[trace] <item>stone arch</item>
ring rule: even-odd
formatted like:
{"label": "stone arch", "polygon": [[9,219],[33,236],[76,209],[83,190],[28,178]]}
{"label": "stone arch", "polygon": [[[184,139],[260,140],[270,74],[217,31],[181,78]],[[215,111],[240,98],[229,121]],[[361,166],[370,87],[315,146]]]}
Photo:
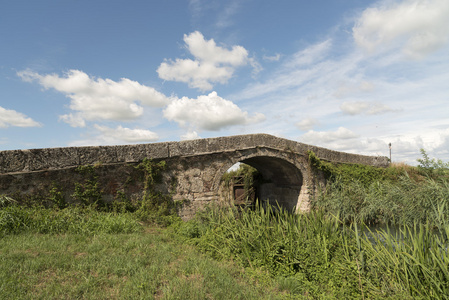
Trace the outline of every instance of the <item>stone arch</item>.
{"label": "stone arch", "polygon": [[260,201],[269,201],[273,206],[278,204],[289,211],[295,211],[304,210],[304,199],[308,203],[307,193],[306,181],[308,182],[307,174],[308,174],[306,167],[297,155],[289,155],[284,153],[280,155],[277,150],[264,149],[257,151],[252,150],[245,154],[241,152],[233,157],[218,170],[216,176],[215,185],[217,189],[220,184],[222,175],[233,165],[238,162],[247,164],[255,168],[262,174],[264,181],[259,187],[257,195]]}

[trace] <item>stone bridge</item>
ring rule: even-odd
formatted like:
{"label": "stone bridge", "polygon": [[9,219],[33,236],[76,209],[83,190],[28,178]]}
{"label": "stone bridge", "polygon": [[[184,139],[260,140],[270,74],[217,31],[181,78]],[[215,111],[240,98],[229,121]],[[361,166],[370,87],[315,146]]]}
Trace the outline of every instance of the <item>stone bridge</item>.
{"label": "stone bridge", "polygon": [[52,189],[59,189],[67,202],[72,202],[76,183],[86,183],[86,175],[79,171],[79,166],[92,165],[103,201],[113,201],[125,197],[134,201],[142,198],[144,186],[142,173],[135,167],[146,158],[156,161],[166,161],[166,167],[156,188],[162,192],[170,194],[174,200],[182,200],[185,204],[180,212],[181,217],[188,219],[200,208],[212,201],[228,201],[223,190],[222,176],[230,167],[239,162],[254,166],[262,175],[264,180],[258,189],[258,199],[276,201],[282,206],[290,210],[305,211],[309,209],[309,199],[316,191],[317,185],[324,183],[324,178],[309,165],[307,150],[311,150],[322,160],[338,163],[355,163],[383,167],[388,165],[387,157],[365,156],[334,151],[264,134],[245,135],[172,142],[118,146],[74,147],[4,151],[0,151],[0,194],[6,194],[21,201],[49,201]]}

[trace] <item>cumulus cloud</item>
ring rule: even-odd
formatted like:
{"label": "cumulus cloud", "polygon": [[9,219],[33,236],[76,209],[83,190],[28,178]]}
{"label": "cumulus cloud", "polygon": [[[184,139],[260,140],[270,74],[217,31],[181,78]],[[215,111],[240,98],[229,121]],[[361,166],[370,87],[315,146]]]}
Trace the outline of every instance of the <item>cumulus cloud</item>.
{"label": "cumulus cloud", "polygon": [[72,127],[85,127],[86,125],[86,123],[82,115],[83,114],[77,113],[79,114],[75,114],[69,113],[71,114],[67,114],[59,116],[59,120],[64,122],[68,124]]}
{"label": "cumulus cloud", "polygon": [[25,70],[17,73],[22,80],[28,82],[36,81],[46,89],[52,88],[64,94],[71,99],[70,108],[77,113],[59,116],[61,120],[75,127],[85,127],[85,120],[107,120],[126,121],[133,120],[139,117],[143,114],[143,105],[154,107],[161,107],[167,104],[169,100],[166,96],[152,88],[138,83],[129,79],[123,78],[117,82],[109,79],[93,78],[89,77],[86,73],[78,70],[71,70],[62,77],[56,74],[42,75],[29,70]]}
{"label": "cumulus cloud", "polygon": [[184,35],[184,40],[186,47],[195,59],[185,59],[167,60],[162,63],[157,70],[160,78],[166,80],[184,82],[193,88],[197,88],[203,91],[211,90],[213,87],[213,83],[226,83],[232,76],[236,67],[246,65],[249,61],[253,65],[255,64],[249,60],[247,50],[241,46],[233,46],[231,50],[218,46],[213,39],[209,40],[205,40],[203,35],[200,32],[196,31],[188,35]]}
{"label": "cumulus cloud", "polygon": [[449,42],[449,1],[445,0],[405,0],[399,3],[392,1],[386,1],[380,2],[380,5],[366,9],[356,23],[353,29],[353,36],[357,44],[370,52],[399,45],[403,52],[414,58],[418,58],[426,55],[440,48]]}
{"label": "cumulus cloud", "polygon": [[310,130],[315,126],[320,123],[317,120],[313,118],[306,118],[296,123],[296,125],[300,130],[305,131]]}
{"label": "cumulus cloud", "polygon": [[134,129],[126,128],[119,126],[116,128],[111,128],[106,126],[102,126],[95,124],[94,126],[105,138],[110,139],[128,142],[134,143],[137,142],[153,142],[158,140],[159,136],[155,133],[151,131],[143,129]]}
{"label": "cumulus cloud", "polygon": [[6,128],[10,126],[23,127],[39,127],[42,125],[41,124],[37,122],[23,114],[14,110],[11,110],[0,107],[0,128]]}
{"label": "cumulus cloud", "polygon": [[182,135],[181,136],[181,140],[192,140],[201,138],[196,131],[189,130],[186,134]]}
{"label": "cumulus cloud", "polygon": [[227,127],[235,125],[243,125],[260,122],[264,120],[265,116],[259,113],[257,113],[252,116],[248,116],[248,113],[243,111],[231,101],[219,97],[216,92],[211,92],[210,94],[200,96],[195,99],[190,99],[186,97],[172,101],[164,111],[164,115],[168,120],[177,122],[180,126],[185,127],[189,125],[199,129],[215,131]]}
{"label": "cumulus cloud", "polygon": [[341,109],[343,113],[351,115],[365,114],[370,115],[375,115],[393,111],[394,110],[384,104],[377,102],[358,101],[354,101],[352,102],[345,102],[341,104],[340,109]]}

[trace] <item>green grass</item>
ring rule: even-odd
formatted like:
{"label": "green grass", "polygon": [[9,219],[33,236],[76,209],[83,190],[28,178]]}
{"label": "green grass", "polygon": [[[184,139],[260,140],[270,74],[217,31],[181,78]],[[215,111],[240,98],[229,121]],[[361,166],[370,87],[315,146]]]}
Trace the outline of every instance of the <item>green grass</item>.
{"label": "green grass", "polygon": [[43,234],[29,233],[4,236],[0,241],[0,294],[2,299],[279,299],[286,295],[272,287],[269,277],[261,284],[254,280],[241,268],[230,262],[218,262],[200,253],[193,247],[184,243],[169,233],[167,229],[147,229],[144,233],[110,234],[105,233],[90,235],[69,233],[65,234]]}
{"label": "green grass", "polygon": [[84,234],[88,235],[106,233],[125,233],[140,232],[142,228],[137,219],[131,213],[124,213],[100,212],[92,208],[69,207],[64,209],[37,207],[28,208],[15,205],[10,205],[0,209],[0,236],[10,234],[15,234],[27,232],[40,233],[69,233]]}

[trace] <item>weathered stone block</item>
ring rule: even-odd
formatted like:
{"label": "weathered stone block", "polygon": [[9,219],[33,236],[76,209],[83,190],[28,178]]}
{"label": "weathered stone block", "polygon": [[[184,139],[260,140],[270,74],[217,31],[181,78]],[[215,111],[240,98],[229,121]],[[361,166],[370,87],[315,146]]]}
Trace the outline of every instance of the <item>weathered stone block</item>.
{"label": "weathered stone block", "polygon": [[117,160],[120,162],[141,162],[144,158],[155,159],[163,159],[168,157],[168,143],[156,143],[152,144],[141,144],[121,146],[116,146]]}
{"label": "weathered stone block", "polygon": [[11,150],[9,151],[2,151],[0,160],[2,165],[2,173],[23,172],[28,171],[28,164],[29,150]]}
{"label": "weathered stone block", "polygon": [[89,165],[105,163],[105,164],[112,163],[116,163],[117,159],[116,146],[96,146],[94,147],[78,147],[77,149],[79,160],[80,165]]}
{"label": "weathered stone block", "polygon": [[28,162],[29,170],[32,171],[52,169],[58,169],[73,166],[79,166],[79,161],[76,148],[72,147],[67,147],[65,148],[56,148],[38,149],[34,149],[30,150]]}

